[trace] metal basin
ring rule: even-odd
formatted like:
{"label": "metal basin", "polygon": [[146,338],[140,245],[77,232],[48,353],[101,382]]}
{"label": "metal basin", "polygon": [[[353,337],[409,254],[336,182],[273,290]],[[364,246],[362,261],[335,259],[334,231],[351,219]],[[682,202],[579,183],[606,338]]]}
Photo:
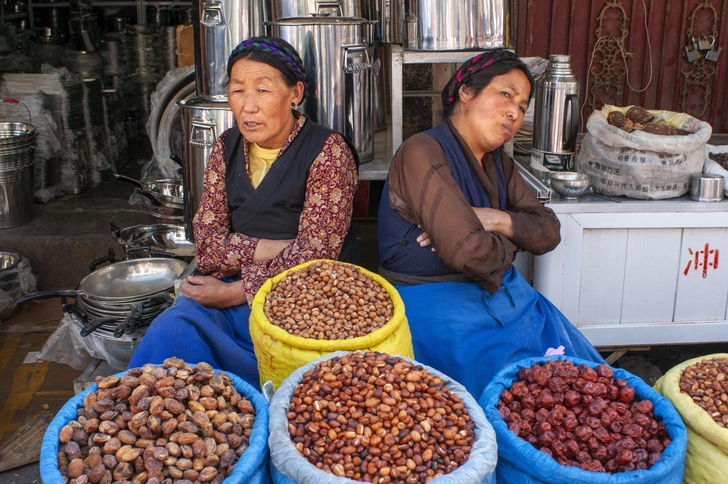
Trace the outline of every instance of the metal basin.
{"label": "metal basin", "polygon": [[127,252],[147,249],[151,255],[156,252],[161,252],[182,257],[193,257],[195,254],[194,244],[186,239],[186,232],[184,226],[180,225],[162,224],[154,224],[150,225],[141,225],[131,226],[120,230],[112,225],[112,233],[124,247]]}
{"label": "metal basin", "polygon": [[0,276],[2,271],[7,270],[11,270],[17,267],[21,259],[20,255],[16,253],[2,251],[0,254]]}
{"label": "metal basin", "polygon": [[187,263],[176,259],[166,258],[147,258],[118,262],[97,270],[83,279],[80,284],[78,291],[94,299],[131,302],[135,299],[144,300],[156,293],[166,291],[174,286],[174,280],[187,268]]}

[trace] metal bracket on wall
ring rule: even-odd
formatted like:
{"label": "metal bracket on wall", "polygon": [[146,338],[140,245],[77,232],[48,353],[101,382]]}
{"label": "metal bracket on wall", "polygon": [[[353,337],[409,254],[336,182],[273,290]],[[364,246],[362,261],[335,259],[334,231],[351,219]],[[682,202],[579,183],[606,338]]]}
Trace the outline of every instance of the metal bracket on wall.
{"label": "metal bracket on wall", "polygon": [[[621,61],[617,63],[617,56],[622,55],[629,32],[628,25],[629,19],[623,6],[621,0],[609,0],[602,9],[597,19],[597,28],[595,29],[596,43],[593,54],[593,60],[599,53],[602,59],[597,61],[599,65],[591,68],[588,74],[592,76],[591,87],[589,91],[591,110],[600,109],[606,100],[615,105],[623,105],[623,99],[625,76],[625,69],[617,70],[617,65],[624,65]],[[621,21],[618,34],[613,28],[609,28],[613,21],[613,17],[610,11],[616,11]]]}
{"label": "metal bracket on wall", "polygon": [[[682,80],[680,91],[680,107],[681,111],[701,118],[707,111],[711,101],[713,83],[716,72],[713,60],[700,56],[681,70]],[[719,18],[715,8],[710,0],[702,0],[693,10],[689,18],[690,23],[686,33],[686,38],[689,43],[697,37],[713,38],[713,44],[717,38],[719,30],[718,26]],[[710,24],[710,32],[696,32],[696,21],[701,10],[708,11]],[[690,101],[693,95],[702,91],[702,106],[697,106],[701,111],[693,110]]]}

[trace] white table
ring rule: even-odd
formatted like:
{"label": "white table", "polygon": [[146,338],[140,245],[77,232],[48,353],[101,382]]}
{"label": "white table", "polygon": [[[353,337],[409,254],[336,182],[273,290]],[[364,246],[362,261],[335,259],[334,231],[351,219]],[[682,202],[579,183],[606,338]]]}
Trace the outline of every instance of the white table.
{"label": "white table", "polygon": [[719,342],[728,342],[728,199],[718,203],[700,203],[691,201],[687,196],[664,201],[648,201],[590,196],[575,202],[565,201],[554,195],[549,205],[561,221],[562,242],[553,252],[533,258],[533,285],[565,314],[596,347],[612,347]]}

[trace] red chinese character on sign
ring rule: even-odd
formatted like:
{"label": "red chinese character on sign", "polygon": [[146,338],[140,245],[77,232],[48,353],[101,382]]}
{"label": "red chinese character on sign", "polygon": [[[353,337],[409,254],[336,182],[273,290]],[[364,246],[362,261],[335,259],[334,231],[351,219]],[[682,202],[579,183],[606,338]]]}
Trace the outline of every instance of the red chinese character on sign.
{"label": "red chinese character on sign", "polygon": [[692,257],[694,254],[694,259],[689,261],[688,264],[684,270],[684,275],[687,276],[692,264],[694,270],[702,269],[702,277],[706,279],[708,268],[712,266],[713,270],[718,268],[719,254],[719,249],[709,249],[709,244],[706,242],[704,249],[699,251],[694,251],[689,248],[688,251]]}

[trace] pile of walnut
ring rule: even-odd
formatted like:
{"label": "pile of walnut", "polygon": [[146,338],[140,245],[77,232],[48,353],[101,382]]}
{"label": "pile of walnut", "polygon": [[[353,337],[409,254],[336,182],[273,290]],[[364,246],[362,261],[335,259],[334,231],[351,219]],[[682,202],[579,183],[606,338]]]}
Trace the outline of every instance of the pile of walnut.
{"label": "pile of walnut", "polygon": [[609,124],[629,133],[635,131],[639,130],[652,134],[670,136],[683,136],[690,133],[658,122],[653,122],[654,116],[645,109],[638,106],[633,106],[627,111],[626,115],[618,111],[611,111],[607,117],[608,124]]}
{"label": "pile of walnut", "polygon": [[393,311],[393,303],[387,291],[371,277],[355,266],[329,261],[316,261],[297,271],[291,271],[276,284],[266,296],[264,312],[270,322],[295,336],[321,340],[341,340],[365,336],[380,328],[392,319]]}
{"label": "pile of walnut", "polygon": [[192,368],[179,358],[169,358],[160,366],[149,364],[129,370],[124,376],[97,377],[98,391],[85,395],[83,407],[78,409],[77,418],[62,428],[59,435],[61,445],[58,457],[59,469],[65,481],[74,484],[95,484],[128,483],[167,484],[220,483],[231,474],[238,459],[247,448],[255,419],[255,412],[251,402],[237,393],[228,375],[213,372],[209,364],[199,363]]}
{"label": "pile of walnut", "polygon": [[634,401],[634,390],[622,379],[614,379],[612,368],[601,364],[595,370],[584,365],[575,366],[568,360],[555,360],[518,371],[519,381],[514,382],[510,389],[502,392],[498,407],[510,430],[556,460],[559,464],[577,467],[587,471],[615,473],[650,468],[661,456],[663,451],[671,442],[663,423],[655,420],[652,410],[654,405],[648,400]]}

